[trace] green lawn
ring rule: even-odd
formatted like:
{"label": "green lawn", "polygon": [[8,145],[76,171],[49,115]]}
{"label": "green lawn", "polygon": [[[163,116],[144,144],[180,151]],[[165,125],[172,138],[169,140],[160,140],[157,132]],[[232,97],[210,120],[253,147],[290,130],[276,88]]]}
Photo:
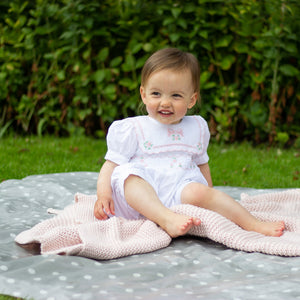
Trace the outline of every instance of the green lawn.
{"label": "green lawn", "polygon": [[[84,137],[61,138],[49,137],[45,137],[41,138],[37,137],[18,138],[9,137],[0,140],[0,182],[9,179],[20,179],[29,175],[62,172],[87,171],[93,171],[98,172],[103,162],[103,158],[106,151],[106,145],[104,140],[100,140]],[[209,148],[210,164],[214,185],[224,185],[259,188],[291,188],[300,187],[300,150],[295,148],[289,149],[282,149],[261,147],[255,148],[248,143],[239,144],[223,145],[212,143]]]}

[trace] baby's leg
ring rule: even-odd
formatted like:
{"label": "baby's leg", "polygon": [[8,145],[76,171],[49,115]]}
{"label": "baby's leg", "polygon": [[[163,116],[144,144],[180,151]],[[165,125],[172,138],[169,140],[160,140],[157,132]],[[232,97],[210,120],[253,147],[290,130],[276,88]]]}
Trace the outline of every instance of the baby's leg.
{"label": "baby's leg", "polygon": [[154,222],[164,229],[171,237],[175,237],[186,234],[190,230],[192,226],[196,226],[200,224],[200,220],[197,218],[193,218],[185,215],[181,215],[174,212],[163,205],[159,199],[155,191],[151,185],[146,181],[140,177],[134,175],[130,175],[125,181],[124,187],[125,193],[125,198],[127,202],[131,207],[150,220]]}
{"label": "baby's leg", "polygon": [[182,190],[181,200],[183,204],[191,204],[214,211],[220,214],[229,219],[244,229],[250,231],[254,231],[269,236],[280,236],[283,234],[284,226],[284,222],[262,222],[257,219],[252,215],[242,206],[236,201],[228,195],[222,192],[199,183],[190,183]]}

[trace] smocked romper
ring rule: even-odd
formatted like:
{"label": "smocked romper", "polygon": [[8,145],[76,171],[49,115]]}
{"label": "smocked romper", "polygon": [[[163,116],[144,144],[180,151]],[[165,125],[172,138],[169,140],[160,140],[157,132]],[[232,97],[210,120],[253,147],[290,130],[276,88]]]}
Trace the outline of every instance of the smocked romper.
{"label": "smocked romper", "polygon": [[163,124],[148,116],[139,116],[113,122],[109,129],[107,137],[107,144],[108,150],[104,158],[119,165],[114,170],[112,176],[111,183],[116,216],[120,216],[129,219],[139,219],[144,217],[127,204],[124,195],[124,182],[129,175],[136,175],[142,178],[152,185],[162,203],[167,207],[170,207],[181,203],[181,192],[186,185],[192,182],[198,182],[207,185],[207,182],[197,166],[208,162],[207,148],[210,136],[206,121],[201,116],[185,116],[180,123],[169,125]]}

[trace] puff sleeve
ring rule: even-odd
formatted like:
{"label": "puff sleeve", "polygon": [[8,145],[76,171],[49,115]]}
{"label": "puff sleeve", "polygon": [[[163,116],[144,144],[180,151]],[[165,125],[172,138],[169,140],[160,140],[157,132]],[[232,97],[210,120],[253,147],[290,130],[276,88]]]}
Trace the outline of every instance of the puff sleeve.
{"label": "puff sleeve", "polygon": [[198,121],[200,125],[200,137],[201,143],[200,141],[201,147],[201,153],[197,155],[193,158],[195,162],[197,165],[201,165],[209,162],[209,157],[207,153],[207,149],[209,144],[210,137],[210,133],[207,122],[202,118],[203,117],[198,116]]}
{"label": "puff sleeve", "polygon": [[133,123],[129,118],[113,122],[108,131],[107,138],[106,137],[107,143],[107,147],[108,149],[104,159],[109,160],[119,165],[129,162],[136,152],[138,145],[135,129]]}

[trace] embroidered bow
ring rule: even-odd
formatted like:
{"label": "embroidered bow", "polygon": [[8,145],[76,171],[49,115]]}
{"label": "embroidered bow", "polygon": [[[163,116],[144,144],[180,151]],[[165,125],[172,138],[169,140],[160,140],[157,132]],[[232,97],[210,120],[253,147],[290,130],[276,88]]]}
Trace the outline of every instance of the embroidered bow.
{"label": "embroidered bow", "polygon": [[182,129],[175,130],[170,128],[168,128],[168,136],[170,136],[179,135],[183,137],[184,136],[183,133]]}

